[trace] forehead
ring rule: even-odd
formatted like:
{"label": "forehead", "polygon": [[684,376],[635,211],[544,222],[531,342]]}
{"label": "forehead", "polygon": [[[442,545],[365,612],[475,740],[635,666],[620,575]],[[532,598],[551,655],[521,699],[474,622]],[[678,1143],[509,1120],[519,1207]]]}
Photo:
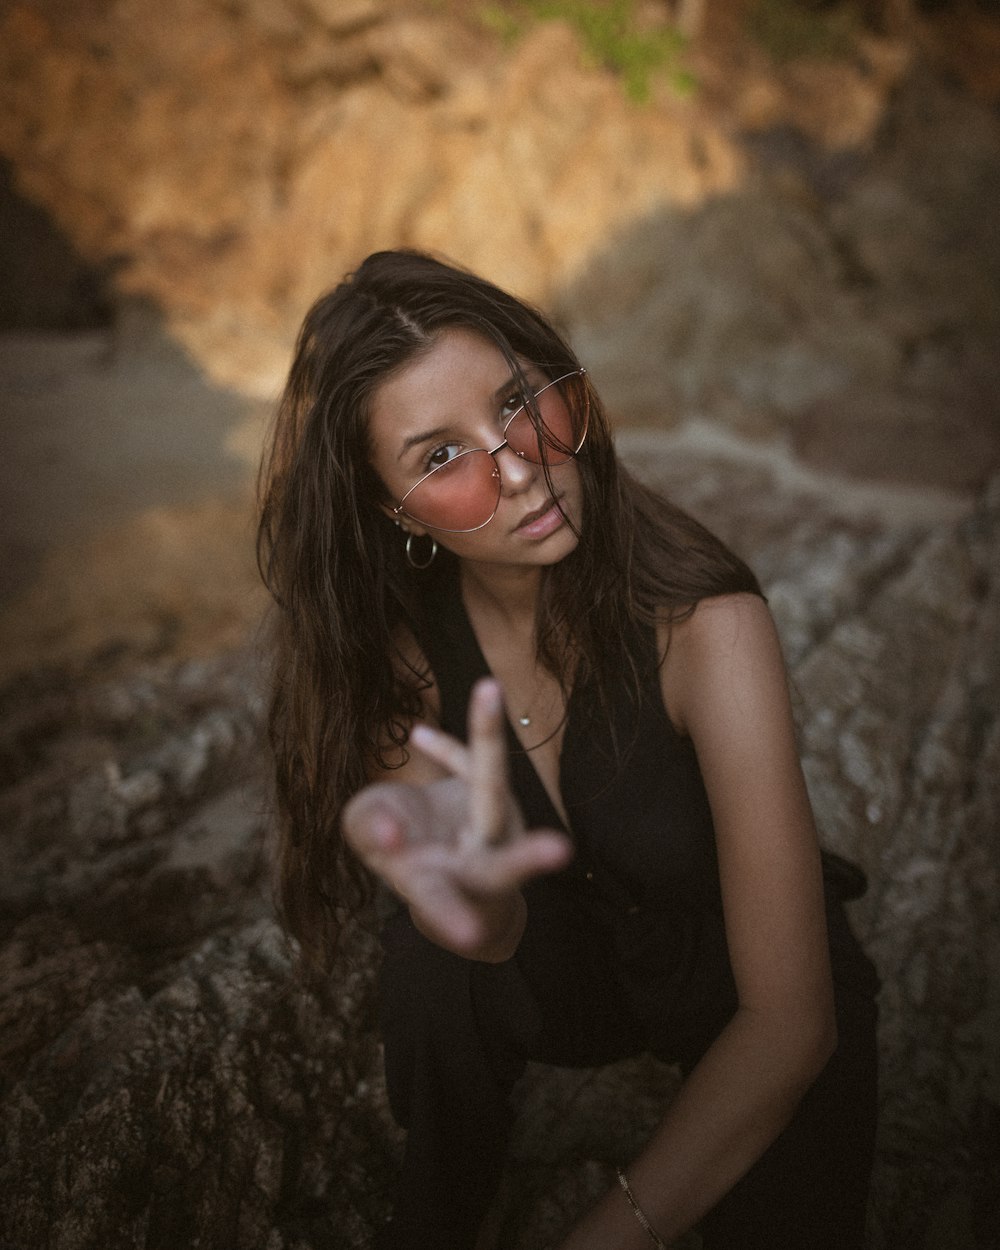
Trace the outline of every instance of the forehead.
{"label": "forehead", "polygon": [[496,344],[471,330],[457,327],[440,331],[432,345],[378,385],[372,395],[369,414],[369,439],[373,462],[379,469],[388,469],[402,456],[404,460],[417,456],[413,440],[426,433],[440,434],[491,415],[495,394],[512,378],[512,368]]}
{"label": "forehead", "polygon": [[489,395],[511,375],[511,368],[497,345],[475,332],[462,328],[451,328],[441,332],[430,347],[391,375],[374,390],[372,405],[373,422],[378,413],[395,413],[397,417],[420,410],[423,416],[444,416],[455,400],[486,388]]}

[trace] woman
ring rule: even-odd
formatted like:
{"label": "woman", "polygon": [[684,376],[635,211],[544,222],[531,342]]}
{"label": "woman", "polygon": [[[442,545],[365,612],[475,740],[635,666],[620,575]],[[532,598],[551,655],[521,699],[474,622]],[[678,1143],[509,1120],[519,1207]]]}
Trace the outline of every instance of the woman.
{"label": "woman", "polygon": [[341,925],[371,897],[373,880],[385,887],[381,1003],[388,1096],[408,1136],[395,1211],[376,1244],[394,1250],[472,1250],[501,1169],[511,1117],[506,1095],[528,1059],[588,1066],[648,1050],[681,1066],[685,1081],[644,1150],[559,1245],[561,1250],[621,1250],[666,1244],[697,1224],[707,1247],[861,1247],[874,1127],[874,972],[847,928],[842,903],[857,886],[851,867],[820,852],[797,755],[780,647],[758,584],[746,566],[699,525],[630,477],[618,463],[598,397],[569,348],[540,314],[483,280],[415,252],[376,253],[307,314],[262,479],[261,567],[280,608],[271,725],[284,822],[279,899],[307,962],[328,967]]}

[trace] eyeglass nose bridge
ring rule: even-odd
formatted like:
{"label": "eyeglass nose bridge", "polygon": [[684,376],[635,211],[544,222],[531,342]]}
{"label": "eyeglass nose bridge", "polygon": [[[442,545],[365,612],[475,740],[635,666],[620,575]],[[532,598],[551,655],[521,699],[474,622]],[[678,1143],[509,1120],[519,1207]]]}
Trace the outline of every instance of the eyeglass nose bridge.
{"label": "eyeglass nose bridge", "polygon": [[498,480],[502,491],[504,480],[497,455],[506,448],[524,465],[535,465],[525,453],[519,451],[511,445],[508,439],[504,438],[494,449],[486,449],[493,462],[494,468],[493,476]]}

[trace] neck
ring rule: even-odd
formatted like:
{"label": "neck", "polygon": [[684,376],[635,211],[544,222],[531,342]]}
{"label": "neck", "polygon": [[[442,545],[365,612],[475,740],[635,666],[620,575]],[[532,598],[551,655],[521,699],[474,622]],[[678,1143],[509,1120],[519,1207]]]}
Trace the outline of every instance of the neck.
{"label": "neck", "polygon": [[511,629],[519,627],[534,630],[535,614],[541,585],[542,569],[534,567],[516,567],[461,561],[461,585],[467,608],[472,612],[477,608],[500,618]]}

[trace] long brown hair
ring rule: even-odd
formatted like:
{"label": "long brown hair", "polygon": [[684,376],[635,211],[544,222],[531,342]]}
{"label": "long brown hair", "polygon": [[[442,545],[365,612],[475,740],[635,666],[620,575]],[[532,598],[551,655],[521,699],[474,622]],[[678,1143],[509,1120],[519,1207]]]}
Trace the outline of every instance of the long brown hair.
{"label": "long brown hair", "polygon": [[[387,493],[371,467],[368,416],[373,393],[382,380],[431,346],[442,329],[464,326],[492,340],[515,367],[517,357],[534,363],[554,378],[579,366],[569,346],[539,312],[470,272],[412,251],[377,252],[311,308],[305,319],[260,475],[259,568],[275,602],[273,683],[269,721],[281,830],[278,848],[278,902],[286,928],[298,940],[305,965],[328,968],[344,923],[370,900],[373,882],[343,842],[338,824],[344,802],[365,785],[373,766],[385,766],[386,747],[405,748],[408,726],[420,707],[420,689],[427,676],[401,667],[394,640],[418,614],[417,575],[404,558],[400,533],[377,505]],[[636,624],[679,617],[708,595],[760,588],[749,569],[701,525],[631,477],[619,464],[600,399],[592,390],[589,435],[578,460],[583,486],[583,521],[579,545],[564,561],[544,570],[536,626],[538,658],[567,686],[582,676],[594,677],[602,689],[623,676],[623,656],[608,641],[629,637]]]}

